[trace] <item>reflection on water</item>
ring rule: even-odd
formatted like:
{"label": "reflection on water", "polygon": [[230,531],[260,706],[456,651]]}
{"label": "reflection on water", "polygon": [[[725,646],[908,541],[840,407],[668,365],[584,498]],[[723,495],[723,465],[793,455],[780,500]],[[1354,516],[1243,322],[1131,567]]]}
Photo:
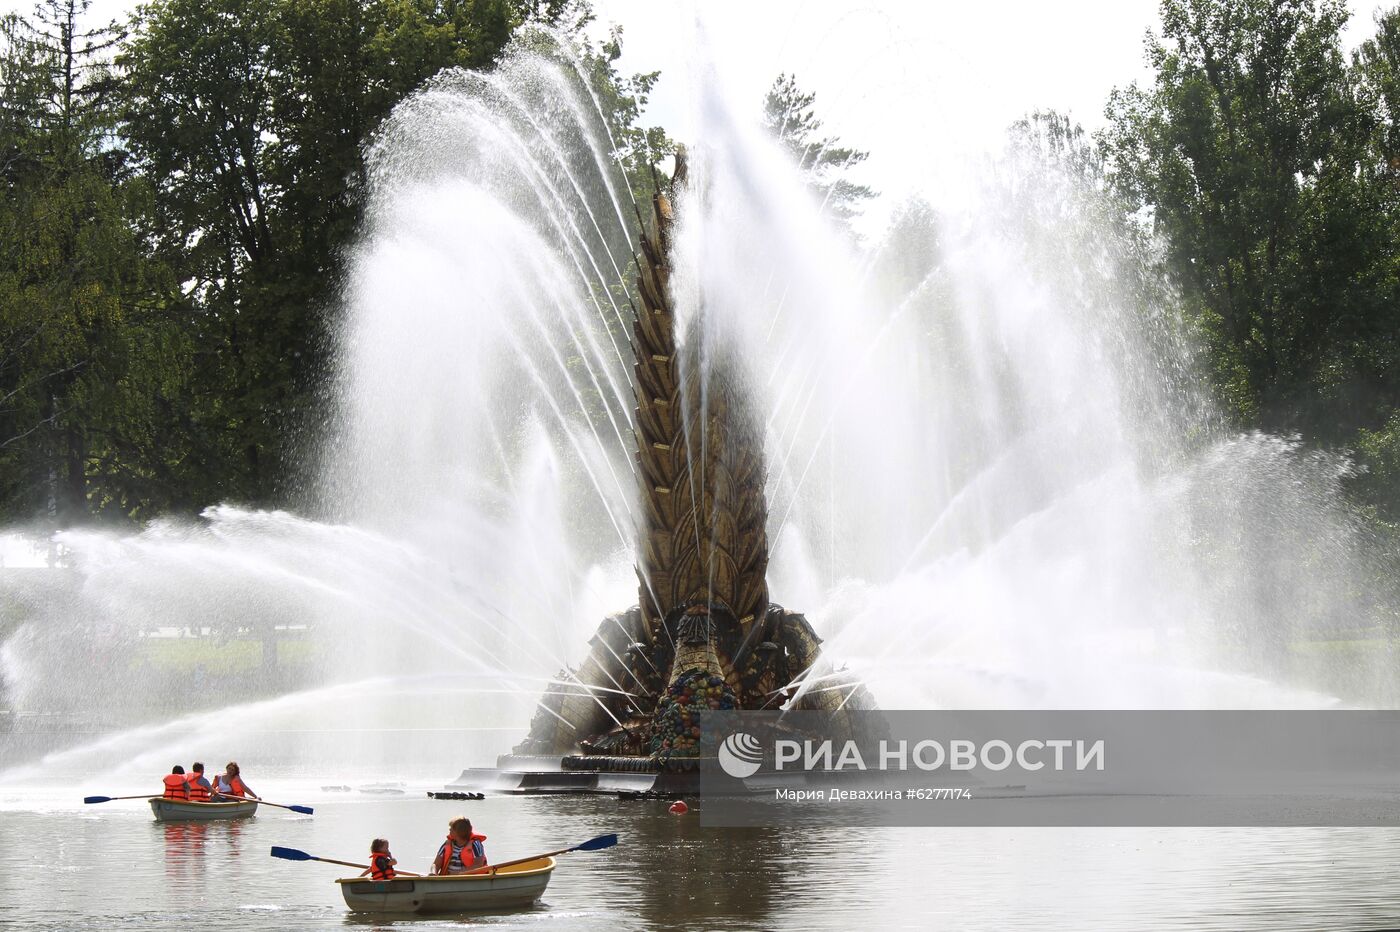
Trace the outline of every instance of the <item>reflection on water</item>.
{"label": "reflection on water", "polygon": [[240,819],[231,821],[153,823],[155,829],[163,834],[164,846],[164,862],[168,881],[172,883],[202,883],[209,868],[205,861],[207,851],[213,850],[219,858],[236,857],[242,855],[241,836],[247,820]]}
{"label": "reflection on water", "polygon": [[163,830],[165,845],[165,862],[167,878],[172,882],[179,882],[202,874],[204,869],[202,862],[204,851],[205,837],[208,831],[208,823],[166,823],[159,826]]}
{"label": "reflection on water", "polygon": [[[696,811],[677,818],[661,802],[624,802],[607,798],[491,798],[475,803],[424,799],[419,786],[400,798],[319,793],[310,781],[294,787],[259,786],[268,795],[315,805],[313,818],[264,809],[253,819],[219,823],[155,823],[141,801],[83,808],[78,795],[0,788],[0,926],[7,930],[180,929],[249,932],[342,928],[453,928],[605,930],[890,929],[894,928],[1252,930],[1384,929],[1400,926],[1400,829],[840,829],[814,824],[806,829],[703,829]],[[622,843],[605,852],[564,855],[542,903],[528,911],[437,919],[363,919],[348,915],[333,879],[357,873],[346,867],[272,859],[268,847],[278,844],[326,857],[361,862],[373,836],[387,836],[404,870],[426,870],[450,817],[470,816],[496,862],[572,844],[606,832],[619,832]]]}

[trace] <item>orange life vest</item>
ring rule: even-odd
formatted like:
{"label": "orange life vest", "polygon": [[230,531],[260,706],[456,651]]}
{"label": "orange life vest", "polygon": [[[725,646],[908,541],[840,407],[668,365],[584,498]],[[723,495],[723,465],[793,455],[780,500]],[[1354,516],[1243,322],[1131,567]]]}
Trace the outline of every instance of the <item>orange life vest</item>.
{"label": "orange life vest", "polygon": [[[450,833],[447,837],[446,842],[440,851],[436,866],[439,874],[446,874],[454,859],[465,869],[471,869],[471,863],[474,858],[463,857],[465,853],[471,851],[473,842],[482,842],[486,841],[486,836],[473,832],[466,844],[458,844]],[[484,859],[482,865],[477,865],[478,868],[485,865]]]}
{"label": "orange life vest", "polygon": [[164,788],[163,798],[189,800],[189,793],[185,775],[171,773],[163,778]]}
{"label": "orange life vest", "polygon": [[[370,852],[370,879],[375,880],[385,880],[392,879],[396,874],[395,870],[387,862],[392,860],[392,855],[387,852]],[[381,870],[379,863],[380,858],[385,858],[386,866]]]}
{"label": "orange life vest", "polygon": [[192,773],[187,775],[186,779],[189,797],[193,801],[209,801],[211,796],[210,789],[197,781],[204,775],[197,773]]}

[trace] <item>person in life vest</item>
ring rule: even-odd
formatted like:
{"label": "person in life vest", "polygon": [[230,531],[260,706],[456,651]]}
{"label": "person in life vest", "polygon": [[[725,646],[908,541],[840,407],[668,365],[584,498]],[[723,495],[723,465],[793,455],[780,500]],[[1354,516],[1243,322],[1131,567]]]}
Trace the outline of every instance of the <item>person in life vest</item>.
{"label": "person in life vest", "polygon": [[226,771],[218,776],[212,786],[216,797],[224,799],[245,798],[259,798],[241,779],[239,765],[235,762],[229,762],[226,766]]}
{"label": "person in life vest", "polygon": [[388,840],[381,838],[372,839],[370,853],[370,866],[358,876],[368,876],[373,880],[386,880],[393,879],[397,873],[393,869],[397,862],[390,853]]}
{"label": "person in life vest", "polygon": [[168,799],[189,800],[188,786],[186,782],[185,771],[181,765],[174,765],[171,773],[163,778],[164,789],[163,798]]}
{"label": "person in life vest", "polygon": [[191,773],[187,775],[188,792],[190,801],[205,802],[211,801],[212,791],[212,784],[204,775],[204,766],[201,761],[192,764]]}
{"label": "person in life vest", "polygon": [[432,874],[439,875],[464,873],[488,865],[483,843],[487,836],[474,833],[471,822],[463,816],[449,822],[449,834],[434,859]]}

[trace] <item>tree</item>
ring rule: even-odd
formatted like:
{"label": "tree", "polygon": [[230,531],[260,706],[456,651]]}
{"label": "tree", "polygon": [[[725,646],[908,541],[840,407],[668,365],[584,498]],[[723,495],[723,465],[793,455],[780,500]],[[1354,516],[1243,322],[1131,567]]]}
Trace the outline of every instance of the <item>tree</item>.
{"label": "tree", "polygon": [[1399,324],[1392,271],[1395,238],[1368,149],[1376,117],[1358,90],[1340,50],[1339,32],[1348,15],[1342,0],[1164,0],[1161,37],[1149,37],[1148,56],[1155,73],[1154,86],[1114,91],[1106,111],[1112,125],[1101,137],[1117,187],[1163,240],[1186,313],[1207,337],[1218,388],[1244,423],[1336,441],[1383,417],[1383,399],[1396,397]]}
{"label": "tree", "polygon": [[119,59],[126,82],[122,132],[155,188],[159,253],[186,283],[182,299],[197,310],[201,405],[194,414],[194,427],[211,445],[222,496],[262,504],[286,495],[298,462],[297,436],[319,421],[330,329],[342,254],[358,228],[365,197],[362,145],[397,102],[431,75],[447,66],[484,67],[499,54],[522,12],[508,0],[439,3],[426,0],[160,0],[148,7]]}
{"label": "tree", "polygon": [[847,223],[859,213],[864,201],[873,196],[874,191],[867,186],[853,182],[846,177],[847,172],[867,158],[869,153],[842,145],[838,137],[822,135],[823,122],[815,115],[816,94],[801,91],[793,75],[783,74],[776,79],[766,95],[764,106],[764,125],[796,163],[825,209],[843,223]]}
{"label": "tree", "polygon": [[[584,45],[583,56],[585,68],[607,122],[614,148],[613,156],[626,175],[635,196],[644,202],[651,197],[654,180],[650,169],[674,153],[676,145],[660,126],[640,126],[641,115],[660,76],[659,71],[624,76],[616,70],[615,63],[622,56],[622,27],[614,27],[598,49]],[[591,20],[591,14],[578,21],[577,33]]]}
{"label": "tree", "polygon": [[[444,67],[489,68],[526,18],[537,19],[576,38],[592,16],[585,2],[553,0],[160,0],[139,9],[128,36],[112,25],[86,26],[87,0],[46,0],[32,19],[0,17],[0,357],[0,516],[7,520],[46,515],[57,524],[138,520],[168,512],[193,512],[221,499],[271,505],[295,492],[300,438],[320,425],[330,332],[347,248],[359,230],[368,190],[364,148],[396,105]],[[665,143],[664,134],[638,126],[638,114],[656,74],[624,78],[612,67],[620,51],[615,34],[599,51],[583,42],[579,56],[634,188]]]}
{"label": "tree", "polygon": [[[1376,123],[1370,141],[1372,149],[1369,177],[1385,207],[1394,241],[1400,241],[1400,7],[1376,15],[1376,34],[1362,44],[1352,59],[1362,101],[1371,108]],[[1380,412],[1374,424],[1359,431],[1353,447],[1361,472],[1352,480],[1352,488],[1366,504],[1395,526],[1400,526],[1400,399],[1392,393],[1380,400],[1376,407],[1389,406],[1389,415]],[[1395,332],[1384,329],[1387,321],[1382,317],[1372,337],[1357,348],[1359,356],[1372,366],[1396,364]],[[1391,253],[1388,280],[1400,280],[1400,253]]]}
{"label": "tree", "polygon": [[6,21],[0,53],[0,94],[4,102],[0,155],[7,182],[0,209],[0,424],[1,508],[11,514],[46,514],[59,525],[78,524],[119,496],[103,470],[114,449],[130,439],[104,427],[127,402],[124,392],[131,376],[129,344],[148,322],[144,313],[159,302],[159,272],[145,259],[133,216],[141,195],[121,149],[113,144],[112,86],[104,55],[121,37],[114,25],[87,30],[82,23],[89,0],[49,0],[38,7],[33,22],[14,17]]}

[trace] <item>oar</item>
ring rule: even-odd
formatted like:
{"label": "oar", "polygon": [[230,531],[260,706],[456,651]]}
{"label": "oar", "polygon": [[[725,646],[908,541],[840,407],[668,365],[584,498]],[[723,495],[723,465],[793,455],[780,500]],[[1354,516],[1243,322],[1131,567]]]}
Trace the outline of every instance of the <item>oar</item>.
{"label": "oar", "polygon": [[590,851],[606,849],[618,844],[618,837],[615,833],[596,837],[576,846],[490,865],[466,872],[467,874],[494,873],[504,867],[512,866],[576,851]]}
{"label": "oar", "polygon": [[222,797],[220,801],[247,801],[255,799],[261,805],[267,805],[290,810],[298,813],[311,815],[315,812],[312,807],[297,805],[284,805],[271,802],[253,797]]}
{"label": "oar", "polygon": [[[361,870],[370,869],[368,865],[314,856],[303,851],[273,845],[271,849],[271,856],[278,858],[297,861],[316,861],[361,869]],[[401,876],[422,877],[420,874],[395,869],[396,875]]]}
{"label": "oar", "polygon": [[111,797],[105,796],[89,796],[84,798],[83,802],[86,804],[95,804],[118,800],[142,799],[161,798],[159,794],[142,794],[144,795],[134,796]]}
{"label": "oar", "polygon": [[[90,796],[84,798],[84,804],[90,804],[103,803],[118,800],[141,799],[164,798],[157,795],[146,794],[138,796],[111,797],[103,796]],[[256,801],[262,804],[287,809],[301,814],[314,815],[314,808],[305,806],[277,804],[260,799]],[[242,797],[225,797],[222,801],[243,801]],[[194,800],[175,800],[181,802],[201,802]]]}

